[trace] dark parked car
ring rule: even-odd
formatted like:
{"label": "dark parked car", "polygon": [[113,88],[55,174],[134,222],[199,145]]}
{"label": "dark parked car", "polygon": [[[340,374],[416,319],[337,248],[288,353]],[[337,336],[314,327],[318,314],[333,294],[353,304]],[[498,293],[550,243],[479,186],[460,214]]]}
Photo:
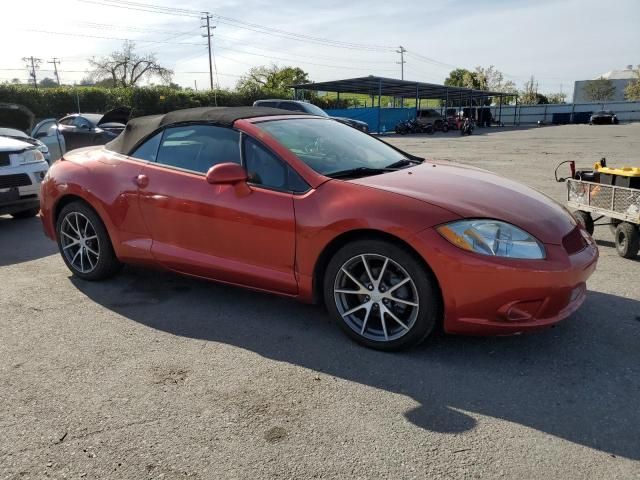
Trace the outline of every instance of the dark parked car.
{"label": "dark parked car", "polygon": [[70,114],[59,120],[59,129],[65,138],[67,150],[71,150],[83,147],[104,144],[112,140],[116,137],[123,131],[131,113],[131,109],[127,107],[119,107],[103,114],[95,113],[84,113]]}
{"label": "dark parked car", "polygon": [[589,120],[589,124],[618,124],[619,120],[614,112],[602,110],[592,114]]}
{"label": "dark parked car", "polygon": [[330,116],[320,108],[307,102],[292,100],[269,99],[267,100],[258,100],[253,103],[253,106],[258,106],[276,108],[292,111],[304,112],[313,115],[328,117],[364,132],[368,134],[369,130],[368,124],[365,122],[345,117],[332,117]]}

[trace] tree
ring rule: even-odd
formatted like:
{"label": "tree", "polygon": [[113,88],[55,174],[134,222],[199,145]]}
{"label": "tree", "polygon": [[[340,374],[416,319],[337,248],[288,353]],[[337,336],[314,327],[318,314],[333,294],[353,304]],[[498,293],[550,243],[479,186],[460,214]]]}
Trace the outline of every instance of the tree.
{"label": "tree", "polygon": [[564,93],[552,93],[547,95],[548,101],[548,103],[553,104],[560,104],[565,103],[565,102],[567,95]]}
{"label": "tree", "polygon": [[503,73],[498,70],[491,64],[487,69],[480,66],[476,67],[474,74],[478,87],[478,89],[506,93],[516,93],[516,87],[514,82],[509,80],[505,82]]}
{"label": "tree", "polygon": [[164,83],[169,83],[173,74],[173,71],[160,65],[158,62],[154,53],[150,53],[143,55],[135,53],[135,44],[130,41],[125,41],[122,50],[114,52],[111,55],[97,59],[93,58],[88,60],[93,69],[91,77],[95,81],[109,80],[112,87],[120,86],[125,87],[136,86],[140,82],[145,79],[156,77],[161,79]]}
{"label": "tree", "polygon": [[615,87],[611,81],[602,77],[598,78],[600,79],[588,81],[584,88],[584,95],[586,99],[594,102],[610,100],[615,96]]}
{"label": "tree", "polygon": [[237,83],[237,89],[243,93],[254,93],[262,91],[269,92],[279,92],[286,95],[289,90],[289,85],[303,83],[309,83],[308,73],[297,67],[281,67],[274,64],[270,66],[262,66],[251,68]]}
{"label": "tree", "polygon": [[520,93],[519,99],[521,104],[532,105],[540,103],[538,95],[538,83],[532,74],[530,78],[524,85],[524,89]]}
{"label": "tree", "polygon": [[56,81],[48,77],[46,77],[41,80],[38,83],[40,87],[47,88],[57,87],[58,85]]}
{"label": "tree", "polygon": [[625,98],[628,100],[636,101],[640,100],[640,66],[639,64],[633,73],[637,76],[629,82],[625,88]]}
{"label": "tree", "polygon": [[474,74],[470,71],[466,69],[460,68],[451,71],[444,83],[445,86],[462,87],[467,87],[468,83],[473,83],[475,79],[473,78]]}

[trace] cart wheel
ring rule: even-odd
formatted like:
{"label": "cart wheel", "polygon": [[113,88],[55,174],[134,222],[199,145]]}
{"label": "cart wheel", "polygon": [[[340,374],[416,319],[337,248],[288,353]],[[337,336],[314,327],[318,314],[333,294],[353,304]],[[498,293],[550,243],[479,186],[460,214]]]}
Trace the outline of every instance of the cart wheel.
{"label": "cart wheel", "polygon": [[640,235],[637,227],[633,224],[626,222],[622,222],[617,226],[615,236],[615,242],[617,253],[624,258],[632,258],[636,256],[640,248]]}
{"label": "cart wheel", "polygon": [[590,235],[593,235],[594,229],[594,222],[592,217],[590,213],[588,212],[578,210],[574,212],[574,216],[579,223],[585,228]]}

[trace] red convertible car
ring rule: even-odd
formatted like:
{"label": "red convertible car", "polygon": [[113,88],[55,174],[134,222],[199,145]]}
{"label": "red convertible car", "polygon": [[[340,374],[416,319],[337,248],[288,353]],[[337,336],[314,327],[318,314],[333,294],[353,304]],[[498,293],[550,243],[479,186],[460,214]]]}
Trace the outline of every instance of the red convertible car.
{"label": "red convertible car", "polygon": [[266,108],[243,107],[190,109],[131,120],[121,135],[107,145],[71,151],[52,166],[42,184],[41,215],[46,235],[57,242],[64,262],[76,277],[95,281],[115,274],[124,262],[160,267],[190,275],[297,298],[306,302],[322,301],[347,334],[368,347],[390,350],[418,344],[440,324],[446,332],[461,334],[513,334],[546,327],[568,317],[585,300],[587,279],[594,271],[599,252],[590,236],[565,208],[535,190],[480,169],[417,158],[368,135],[330,119]]}

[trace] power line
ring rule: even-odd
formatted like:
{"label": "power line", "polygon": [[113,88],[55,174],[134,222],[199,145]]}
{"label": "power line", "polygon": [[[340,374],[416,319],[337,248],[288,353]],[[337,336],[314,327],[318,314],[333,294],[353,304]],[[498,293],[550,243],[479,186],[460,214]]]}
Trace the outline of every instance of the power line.
{"label": "power line", "polygon": [[[354,43],[292,32],[254,23],[247,22],[230,17],[219,15],[214,15],[218,22],[260,33],[270,35],[332,47],[363,50],[371,50],[378,51],[382,50],[393,51],[393,47],[382,45]],[[182,9],[171,7],[156,6],[144,3],[125,0],[105,0],[101,1],[93,0],[79,0],[88,3],[92,3],[104,6],[138,10],[153,13],[165,14],[181,16],[200,17],[201,13],[194,10]]]}

